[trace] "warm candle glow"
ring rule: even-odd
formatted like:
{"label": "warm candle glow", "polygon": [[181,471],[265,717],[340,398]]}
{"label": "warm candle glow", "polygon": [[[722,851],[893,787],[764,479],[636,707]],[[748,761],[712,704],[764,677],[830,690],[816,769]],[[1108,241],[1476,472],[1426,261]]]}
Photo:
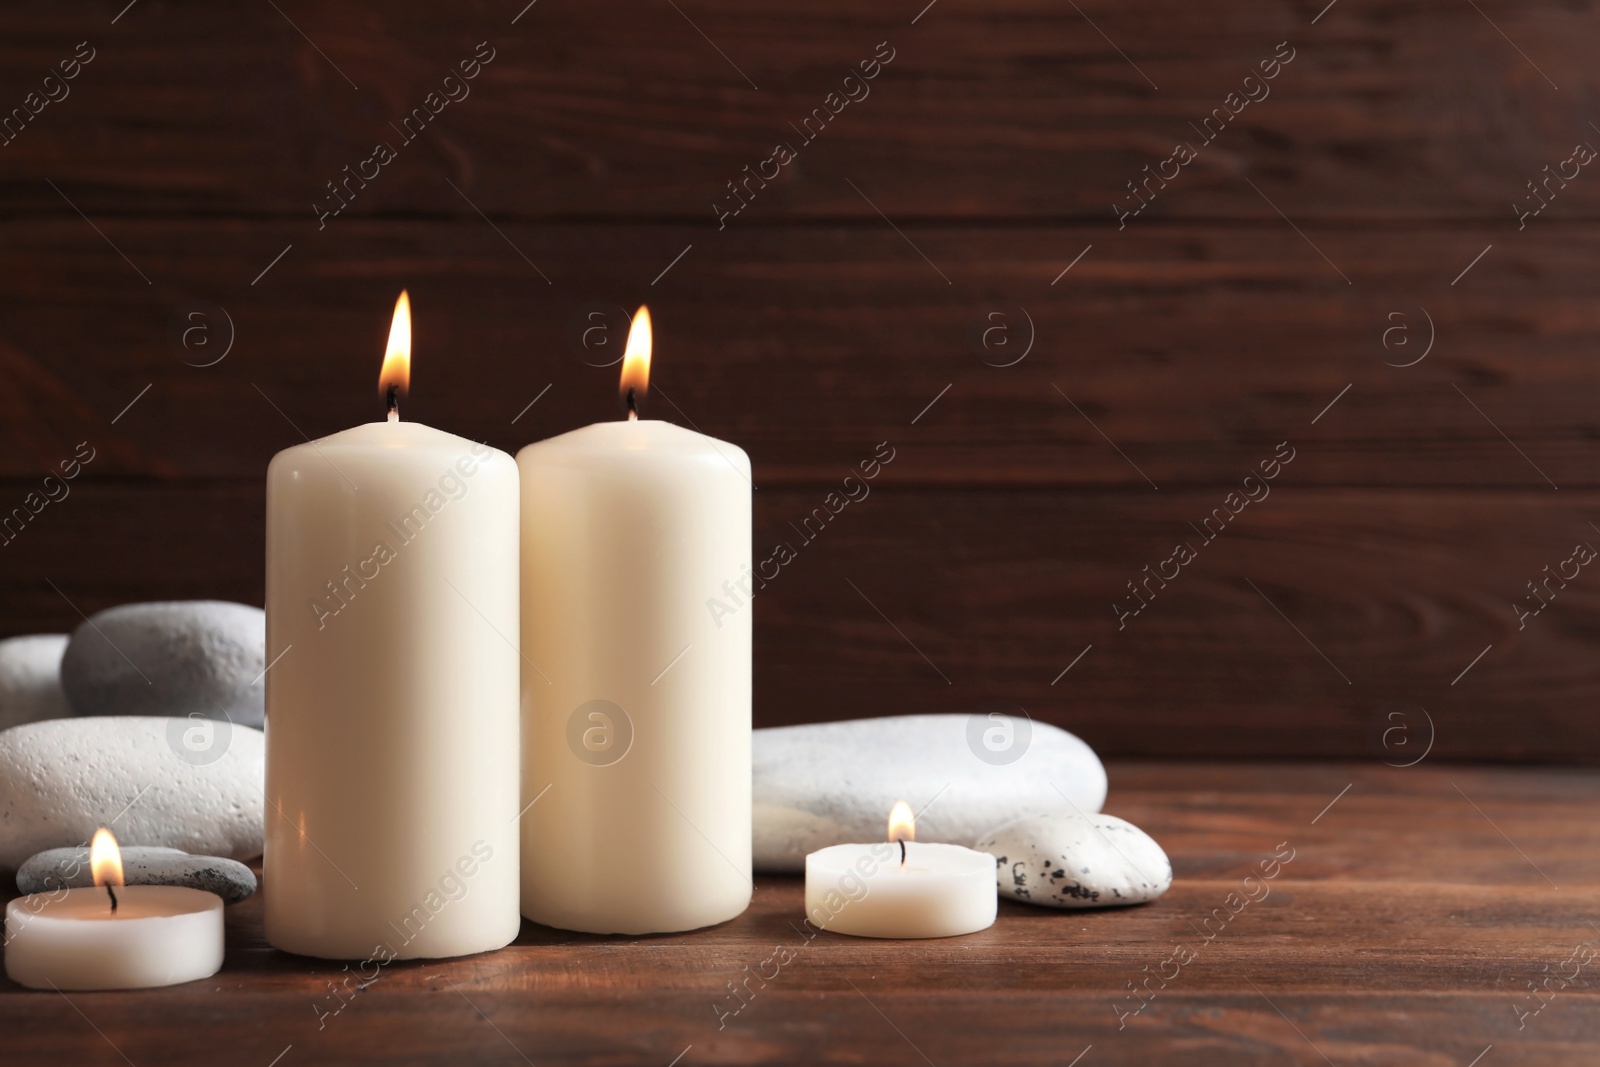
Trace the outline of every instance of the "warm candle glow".
{"label": "warm candle glow", "polygon": [[888,825],[888,840],[892,842],[903,841],[911,841],[915,839],[914,828],[914,815],[908,803],[903,800],[898,800],[893,807],[889,816]]}
{"label": "warm candle glow", "polygon": [[619,395],[628,413],[629,421],[636,420],[648,391],[653,336],[649,312],[646,306],[641,306],[633,318],[627,340],[619,384]]}
{"label": "warm candle glow", "polygon": [[380,373],[380,393],[390,407],[391,419],[396,418],[397,400],[409,391],[412,336],[410,306],[408,292],[403,289],[396,302],[386,352]]}
{"label": "warm candle glow", "polygon": [[96,831],[92,839],[90,849],[90,864],[95,886],[124,886],[124,877],[119,847],[114,837],[109,830],[103,828]]}

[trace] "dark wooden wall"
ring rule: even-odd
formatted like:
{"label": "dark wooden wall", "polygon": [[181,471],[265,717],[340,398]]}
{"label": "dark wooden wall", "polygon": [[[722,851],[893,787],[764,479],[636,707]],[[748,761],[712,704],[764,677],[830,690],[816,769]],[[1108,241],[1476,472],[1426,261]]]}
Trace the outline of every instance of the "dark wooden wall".
{"label": "dark wooden wall", "polygon": [[[1012,705],[1075,730],[1106,754],[1410,757],[1433,738],[1432,758],[1592,761],[1600,757],[1600,570],[1584,568],[1521,630],[1512,606],[1584,541],[1599,545],[1600,171],[1564,161],[1600,139],[1600,12],[1586,0],[1160,3],[1048,0],[751,4],[714,0],[366,4],[113,1],[13,6],[0,16],[0,113],[19,106],[85,40],[95,56],[0,154],[0,509],[13,507],[81,440],[98,450],[83,474],[0,551],[0,625],[8,634],[70,628],[86,612],[137,598],[262,598],[262,471],[275,450],[379,415],[374,381],[394,295],[409,286],[416,316],[416,383],[407,415],[508,449],[615,413],[615,372],[571,340],[585,307],[651,303],[657,331],[655,414],[742,444],[754,460],[759,559],[883,440],[896,454],[865,500],[848,506],[758,599],[756,691],[759,724]],[[1111,607],[1257,467],[1287,441],[1295,459],[1123,629]],[[411,144],[392,128],[482,42],[495,57]],[[893,49],[893,61],[808,145],[792,131],[862,61]],[[799,156],[722,229],[711,206],[782,140]],[[1192,129],[1266,59],[1294,57],[1210,144]],[[398,155],[321,229],[312,205],[384,140]],[[1112,208],[1182,140],[1199,154],[1123,228]],[[1514,208],[1549,166],[1577,176],[1547,184],[1548,207],[1519,224]]]}

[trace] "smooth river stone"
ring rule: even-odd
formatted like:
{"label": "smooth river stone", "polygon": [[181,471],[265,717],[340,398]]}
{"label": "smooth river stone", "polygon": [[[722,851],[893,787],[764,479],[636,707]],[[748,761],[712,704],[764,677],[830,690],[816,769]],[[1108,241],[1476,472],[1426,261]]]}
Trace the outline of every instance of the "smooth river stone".
{"label": "smooth river stone", "polygon": [[86,716],[133,715],[186,717],[194,714],[257,728],[263,725],[265,685],[257,680],[265,666],[265,614],[260,608],[224,601],[174,601],[123,605],[97,613],[76,628],[61,664],[61,681],[75,714]]}
{"label": "smooth river stone", "polygon": [[1002,896],[1041,906],[1076,909],[1136,904],[1156,899],[1172,885],[1172,866],[1163,849],[1142,830],[1117,816],[1061,811],[1019,819],[979,837],[972,847],[996,856],[998,890]]}
{"label": "smooth river stone", "polygon": [[[251,869],[238,861],[217,857],[197,856],[171,848],[133,846],[120,848],[125,885],[159,885],[188,887],[216,894],[227,904],[237,903],[256,891],[257,881]],[[62,889],[92,887],[94,883],[88,847],[49,849],[30,858],[19,869],[16,879],[18,890],[25,894],[42,893]]]}
{"label": "smooth river stone", "polygon": [[42,634],[14,637],[0,641],[0,729],[25,723],[68,716],[72,713],[60,680],[60,665],[70,637],[64,634]]}
{"label": "smooth river stone", "polygon": [[1065,730],[1043,723],[1030,723],[1031,737],[1019,757],[1006,764],[979,757],[981,735],[992,725],[986,717],[941,713],[758,729],[753,735],[753,861],[757,871],[802,872],[806,854],[831,844],[885,841],[890,808],[902,798],[918,813],[915,839],[969,845],[978,834],[1018,817],[1075,804],[1085,811],[1098,811],[1106,796],[1107,778],[1100,760],[1086,744]]}
{"label": "smooth river stone", "polygon": [[[195,720],[133,717],[78,717],[26,724],[0,732],[0,868],[15,870],[30,857],[48,849],[86,844],[98,827],[109,826],[122,844],[166,846],[197,854],[249,859],[262,852],[264,736],[259,730],[222,723],[197,725]],[[200,730],[214,730],[209,748],[194,741]]]}

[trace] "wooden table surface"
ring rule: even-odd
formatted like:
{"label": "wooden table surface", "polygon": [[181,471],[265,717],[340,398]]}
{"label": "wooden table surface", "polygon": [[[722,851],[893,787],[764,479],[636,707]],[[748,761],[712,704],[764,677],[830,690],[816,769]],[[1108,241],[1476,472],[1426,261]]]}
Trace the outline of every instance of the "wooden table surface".
{"label": "wooden table surface", "polygon": [[[275,952],[262,941],[260,896],[230,910],[227,964],[215,978],[159,992],[70,994],[0,989],[0,1062],[86,1064],[535,1064],[876,1063],[899,1064],[1260,1064],[1555,1065],[1600,1061],[1600,926],[1599,773],[1578,770],[1494,769],[1447,765],[1114,763],[1108,810],[1144,826],[1170,851],[1177,879],[1157,903],[1121,910],[1057,912],[1004,902],[994,928],[968,937],[919,943],[802,935],[799,879],[759,876],[753,906],[739,920],[693,935],[623,939],[574,935],[528,924],[510,949],[449,962],[391,963],[364,985],[339,967]],[[747,981],[742,1002],[729,990]]]}

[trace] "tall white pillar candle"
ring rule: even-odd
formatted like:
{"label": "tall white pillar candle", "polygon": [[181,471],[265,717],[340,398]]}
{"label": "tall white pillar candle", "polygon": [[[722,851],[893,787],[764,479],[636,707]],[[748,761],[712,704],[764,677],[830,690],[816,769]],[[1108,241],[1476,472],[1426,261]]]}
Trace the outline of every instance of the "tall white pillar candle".
{"label": "tall white pillar candle", "polygon": [[751,606],[746,595],[732,611],[712,610],[711,599],[728,606],[727,585],[751,587],[751,485],[749,460],[740,448],[664,422],[635,419],[648,380],[649,316],[642,308],[631,329],[623,374],[629,419],[586,427],[524,448],[516,457],[522,480],[523,747],[523,914],[536,921],[565,929],[630,934],[687,930],[731,919],[747,908],[751,893]]}
{"label": "tall white pillar candle", "polygon": [[[265,932],[270,944],[288,951],[327,958],[372,959],[448,957],[501,948],[518,933],[519,853],[515,829],[518,795],[518,485],[514,461],[506,454],[395,416],[403,371],[385,360],[391,420],[357,427],[277,454],[268,470],[266,631],[273,661],[266,675],[266,832],[264,862]],[[409,354],[409,315],[403,294],[389,348]]]}

